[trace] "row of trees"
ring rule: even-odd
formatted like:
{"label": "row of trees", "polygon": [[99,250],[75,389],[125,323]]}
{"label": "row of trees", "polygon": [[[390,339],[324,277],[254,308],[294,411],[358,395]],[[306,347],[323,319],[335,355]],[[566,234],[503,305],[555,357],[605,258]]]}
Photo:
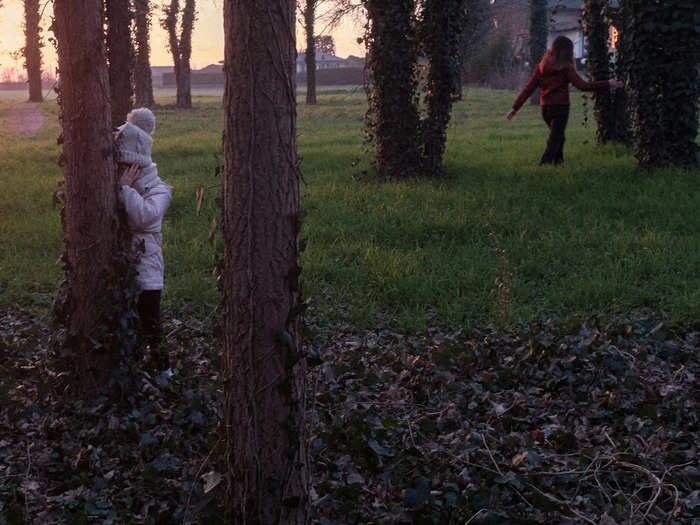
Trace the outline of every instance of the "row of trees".
{"label": "row of trees", "polygon": [[[139,107],[151,107],[155,106],[150,65],[150,31],[153,7],[150,0],[104,0],[106,26],[105,34],[109,81],[113,98],[111,104],[114,123],[122,122],[134,103]],[[195,0],[186,0],[182,8],[178,0],[172,0],[162,7],[161,26],[168,32],[168,46],[172,55],[176,82],[176,106],[180,108],[191,108],[190,67],[192,33],[196,17]],[[30,103],[43,101],[41,85],[42,48],[40,0],[24,0],[24,20],[25,44],[17,54],[23,57],[28,81]]]}
{"label": "row of trees", "polygon": [[[597,141],[602,144],[610,141],[635,144],[635,154],[641,167],[649,169],[663,166],[696,167],[698,163],[698,147],[696,141],[698,130],[698,99],[700,92],[700,6],[695,0],[668,0],[662,7],[656,3],[639,0],[619,0],[619,7],[614,9],[608,0],[585,0],[583,12],[583,22],[587,42],[589,75],[597,79],[607,79],[614,75],[625,80],[626,89],[611,93],[599,93],[595,95],[595,114],[597,126]],[[614,64],[609,49],[610,26],[615,27],[619,35]]]}
{"label": "row of trees", "polygon": [[[457,67],[459,40],[463,28],[464,0],[402,0],[389,3],[378,0],[363,0],[367,18],[365,41],[368,51],[368,63],[372,81],[368,86],[369,109],[366,120],[368,137],[376,149],[374,165],[379,176],[391,180],[417,176],[436,176],[442,173],[442,157],[445,146],[446,129],[449,122]],[[421,118],[419,112],[420,93],[418,88],[422,81],[425,85],[425,116]],[[428,62],[425,70],[417,65],[420,52]]]}
{"label": "row of trees", "polygon": [[[642,0],[621,0],[615,10],[608,0],[584,0],[582,14],[588,53],[588,73],[593,79],[602,80],[617,76],[626,80],[626,90],[594,95],[598,143],[613,141],[629,144],[634,140],[637,160],[644,169],[665,166],[697,166],[698,160],[697,134],[700,56],[699,5],[695,0],[671,0],[662,6]],[[380,177],[390,179],[441,174],[446,130],[450,112],[450,95],[455,80],[448,64],[462,63],[478,52],[469,31],[479,28],[488,9],[481,0],[402,0],[388,4],[373,0],[363,0],[368,20],[366,40],[371,81],[368,91],[369,109],[366,128],[370,142],[375,146],[375,168]],[[536,68],[546,50],[550,12],[547,0],[530,0],[530,64]],[[619,33],[616,61],[612,60],[609,38],[612,23]],[[426,117],[419,118],[418,84],[425,84]],[[419,76],[421,68],[416,66],[418,52],[427,60],[427,75]],[[507,20],[507,10],[500,19]]]}
{"label": "row of trees", "polygon": [[[259,2],[224,1],[226,83],[224,101],[226,120],[224,137],[223,232],[225,247],[223,281],[223,320],[225,412],[229,489],[226,505],[228,522],[237,524],[308,523],[308,479],[304,427],[305,361],[300,342],[299,317],[301,311],[298,250],[299,212],[299,179],[296,142],[294,2],[290,0]],[[117,169],[111,129],[120,86],[110,82],[110,69],[118,66],[114,54],[121,44],[118,30],[105,42],[103,26],[115,24],[122,14],[93,0],[54,0],[54,29],[58,50],[65,178],[65,206],[62,214],[66,240],[65,263],[66,277],[57,306],[58,329],[53,343],[70,352],[76,383],[89,395],[117,381],[129,358],[127,331],[130,303],[127,262],[124,258],[125,224],[118,205]],[[189,43],[178,40],[179,54]]]}

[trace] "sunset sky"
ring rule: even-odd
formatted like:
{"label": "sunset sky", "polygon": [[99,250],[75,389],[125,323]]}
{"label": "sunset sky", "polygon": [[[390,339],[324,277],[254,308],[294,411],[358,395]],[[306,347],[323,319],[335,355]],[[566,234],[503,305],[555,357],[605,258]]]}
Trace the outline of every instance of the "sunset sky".
{"label": "sunset sky", "polygon": [[[222,0],[198,0],[197,5],[198,16],[193,37],[193,45],[192,64],[193,68],[200,68],[223,59],[223,43]],[[23,15],[22,0],[5,0],[0,10],[0,69],[14,66],[21,67],[22,62],[13,60],[9,54],[23,47]],[[347,19],[333,34],[336,44],[337,54],[342,57],[352,54],[359,55],[364,54],[364,47],[357,44],[356,40],[362,30],[359,24]],[[165,31],[161,29],[156,16],[153,21],[151,39],[151,65],[172,65],[172,60],[167,50]],[[52,67],[56,64],[55,52],[48,42],[44,49],[44,63]],[[52,10],[50,4],[44,13],[42,24],[45,40],[52,35],[48,30]],[[299,32],[297,48],[301,48],[302,37]],[[323,29],[324,23],[317,24],[319,30]],[[161,5],[161,1],[151,2],[157,6]]]}

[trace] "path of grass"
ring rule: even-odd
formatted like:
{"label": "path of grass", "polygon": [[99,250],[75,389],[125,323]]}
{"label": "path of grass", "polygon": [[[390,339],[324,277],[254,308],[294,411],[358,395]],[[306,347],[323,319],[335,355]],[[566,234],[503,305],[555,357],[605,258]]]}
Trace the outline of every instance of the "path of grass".
{"label": "path of grass", "polygon": [[[580,101],[575,97],[563,168],[537,167],[546,134],[536,108],[527,107],[510,123],[503,118],[514,93],[470,90],[465,101],[457,104],[449,135],[446,163],[450,179],[379,185],[361,173],[369,167],[361,133],[365,103],[362,93],[321,94],[319,107],[299,106],[299,150],[302,161],[306,249],[303,260],[306,293],[312,297],[315,315],[327,320],[345,318],[359,327],[376,324],[378,311],[392,324],[408,330],[435,323],[453,326],[529,322],[551,316],[574,322],[591,315],[612,316],[645,310],[678,322],[696,321],[700,306],[700,173],[669,170],[648,174],[637,171],[632,155],[622,148],[594,146],[592,126],[584,127]],[[212,220],[219,213],[214,202],[221,181],[213,173],[220,162],[222,114],[216,97],[199,97],[194,111],[159,110],[153,157],[164,179],[175,186],[174,200],[164,225],[167,278],[165,301],[171,316],[209,313],[219,300],[210,271],[214,249],[206,239]],[[45,124],[36,136],[19,136],[11,124],[21,103],[0,101],[0,289],[0,306],[16,303],[47,305],[61,275],[57,260],[63,248],[57,210],[52,209],[51,194],[62,175],[54,160],[59,156],[57,112],[54,101],[41,106]],[[201,216],[195,216],[195,190],[201,185],[207,189]]]}

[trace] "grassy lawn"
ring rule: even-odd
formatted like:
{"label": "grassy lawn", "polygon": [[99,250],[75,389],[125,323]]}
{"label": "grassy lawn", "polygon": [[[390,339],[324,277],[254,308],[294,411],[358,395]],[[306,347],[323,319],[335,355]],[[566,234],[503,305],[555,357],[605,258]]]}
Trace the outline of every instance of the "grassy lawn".
{"label": "grassy lawn", "polygon": [[[700,172],[665,170],[650,174],[638,171],[632,153],[620,147],[595,147],[593,123],[586,126],[579,95],[574,98],[563,167],[537,167],[547,134],[536,107],[525,107],[511,123],[503,118],[515,94],[507,91],[468,90],[464,101],[456,103],[445,156],[449,179],[382,184],[368,177],[370,155],[364,151],[362,128],[366,103],[362,92],[320,93],[318,107],[306,107],[299,96],[299,153],[303,160],[303,206],[307,215],[303,234],[309,242],[303,257],[305,291],[311,298],[317,320],[345,320],[360,328],[384,323],[411,331],[435,324],[455,328],[496,324],[505,326],[552,317],[571,324],[596,314],[605,317],[650,312],[673,323],[693,322],[700,308]],[[25,130],[27,104],[0,96],[0,307],[18,303],[46,308],[62,274],[57,260],[63,248],[58,209],[52,208],[52,193],[63,176],[55,160],[59,157],[57,109],[54,101],[39,106],[44,125],[31,137]],[[221,182],[214,172],[221,159],[222,114],[219,97],[207,92],[195,97],[195,111],[158,110],[153,156],[162,178],[175,187],[174,199],[164,224],[166,270],[165,315],[207,315],[220,301],[210,272],[215,248],[208,240]],[[195,215],[195,190],[202,185],[207,189],[201,215]],[[161,103],[171,102],[167,92]]]}

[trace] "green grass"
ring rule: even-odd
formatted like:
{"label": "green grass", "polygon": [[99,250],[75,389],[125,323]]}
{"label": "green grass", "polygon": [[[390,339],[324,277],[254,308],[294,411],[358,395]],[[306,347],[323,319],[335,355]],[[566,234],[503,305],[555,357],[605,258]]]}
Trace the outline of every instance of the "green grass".
{"label": "green grass", "polygon": [[[593,123],[584,128],[582,105],[576,95],[568,131],[564,167],[537,167],[547,134],[537,108],[526,106],[511,123],[503,119],[515,93],[504,91],[469,90],[464,102],[456,103],[445,158],[449,179],[382,184],[363,174],[371,160],[363,147],[362,126],[366,103],[361,92],[320,94],[318,107],[298,106],[299,153],[303,160],[303,207],[307,214],[303,234],[309,242],[302,258],[306,294],[311,296],[315,316],[326,321],[348,320],[358,328],[385,321],[404,329],[420,329],[429,324],[456,326],[531,322],[552,316],[571,323],[595,315],[610,317],[647,311],[681,323],[697,320],[700,298],[700,171],[663,170],[650,174],[638,171],[632,154],[621,147],[595,147]],[[158,110],[153,156],[163,178],[175,187],[174,199],[164,224],[166,275],[165,303],[172,315],[206,315],[220,300],[211,275],[213,248],[207,239],[221,182],[213,173],[221,158],[222,115],[219,98],[207,93],[195,99],[195,111]],[[0,305],[35,302],[45,305],[61,276],[57,260],[63,247],[57,210],[51,207],[51,192],[62,175],[54,161],[58,157],[56,109],[54,101],[41,106],[46,122],[37,137],[20,137],[8,130],[10,115],[21,102],[0,100],[0,235]],[[201,216],[195,216],[195,191],[200,185],[207,188]]]}

